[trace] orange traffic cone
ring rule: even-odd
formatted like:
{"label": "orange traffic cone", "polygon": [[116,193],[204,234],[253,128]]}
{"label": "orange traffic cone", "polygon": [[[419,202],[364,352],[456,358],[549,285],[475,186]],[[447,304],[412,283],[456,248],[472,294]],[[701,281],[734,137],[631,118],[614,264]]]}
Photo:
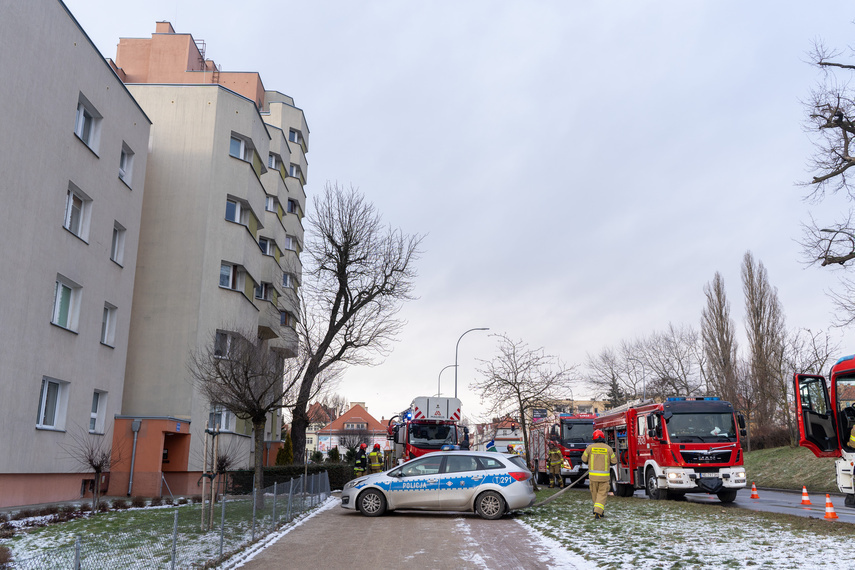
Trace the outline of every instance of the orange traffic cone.
{"label": "orange traffic cone", "polygon": [[824,518],[829,519],[837,519],[839,518],[835,511],[830,499],[830,495],[826,493],[826,512]]}
{"label": "orange traffic cone", "polygon": [[810,500],[805,486],[803,486],[803,491],[801,504],[804,505],[812,505],[812,504]]}
{"label": "orange traffic cone", "polygon": [[756,486],[754,482],[752,482],[752,490],[750,498],[753,499],[759,499],[759,495],[757,493]]}

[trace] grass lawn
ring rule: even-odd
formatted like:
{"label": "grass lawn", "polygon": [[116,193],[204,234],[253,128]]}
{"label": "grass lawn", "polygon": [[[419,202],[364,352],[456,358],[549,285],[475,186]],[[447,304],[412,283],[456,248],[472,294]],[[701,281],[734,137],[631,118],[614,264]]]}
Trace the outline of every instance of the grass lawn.
{"label": "grass lawn", "polygon": [[[607,518],[593,520],[590,494],[585,490],[570,490],[550,504],[522,512],[517,519],[559,542],[567,549],[602,568],[705,568],[825,568],[828,554],[855,540],[855,525],[824,520],[749,511],[713,504],[700,504],[683,501],[653,501],[642,498],[641,491],[631,498],[609,497],[606,506]],[[555,492],[546,488],[538,493],[538,501]]]}
{"label": "grass lawn", "polygon": [[836,482],[835,459],[817,458],[810,450],[800,447],[781,447],[756,451],[745,454],[744,462],[749,484],[754,481],[758,487],[764,487],[801,490],[804,485],[810,493],[826,493],[839,492]]}

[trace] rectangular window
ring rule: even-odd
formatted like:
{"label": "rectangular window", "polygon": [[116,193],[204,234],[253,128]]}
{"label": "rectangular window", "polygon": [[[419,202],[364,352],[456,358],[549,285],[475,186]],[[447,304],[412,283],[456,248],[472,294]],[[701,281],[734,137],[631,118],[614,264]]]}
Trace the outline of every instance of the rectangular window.
{"label": "rectangular window", "polygon": [[225,288],[233,290],[242,290],[244,279],[244,272],[240,266],[227,263],[222,263],[219,281],[219,286]]}
{"label": "rectangular window", "polygon": [[243,139],[233,136],[232,135],[230,142],[230,155],[234,157],[238,158],[242,160],[246,160],[247,147],[246,143]]}
{"label": "rectangular window", "polygon": [[58,275],[56,280],[54,308],[53,310],[52,323],[69,330],[76,330],[79,312],[80,286]]}
{"label": "rectangular window", "polygon": [[47,377],[43,377],[41,387],[38,410],[37,421],[37,427],[53,429],[63,429],[65,421],[65,409],[67,401],[67,391],[68,383]]}
{"label": "rectangular window", "polygon": [[227,333],[218,331],[215,336],[214,355],[215,357],[226,358],[230,355],[232,343],[232,336]]}
{"label": "rectangular window", "polygon": [[283,275],[283,279],[282,283],[283,287],[284,288],[288,289],[293,288],[293,277],[291,274],[285,273]]}
{"label": "rectangular window", "polygon": [[295,320],[293,316],[286,311],[280,311],[280,325],[289,327],[294,328],[295,324]]}
{"label": "rectangular window", "polygon": [[104,434],[104,424],[106,404],[106,399],[107,393],[102,391],[94,390],[90,414],[89,431],[91,433]]}
{"label": "rectangular window", "polygon": [[264,283],[262,282],[255,287],[255,298],[265,300],[271,300],[273,287],[268,283]]}
{"label": "rectangular window", "polygon": [[288,213],[295,214],[298,212],[298,205],[296,201],[292,199],[288,199]]}
{"label": "rectangular window", "polygon": [[248,208],[245,204],[237,200],[231,199],[227,199],[227,202],[225,215],[225,219],[242,225],[248,225],[249,221],[250,210]]}
{"label": "rectangular window", "polygon": [[279,169],[280,160],[278,156],[274,153],[270,153],[268,157],[268,168],[274,170]]}
{"label": "rectangular window", "polygon": [[274,253],[274,242],[266,238],[259,238],[259,246],[263,254],[272,256]]}
{"label": "rectangular window", "polygon": [[67,193],[65,213],[63,226],[69,231],[86,242],[88,238],[89,217],[91,206],[91,199],[72,184],[70,184]]}
{"label": "rectangular window", "polygon": [[266,199],[265,209],[268,211],[275,212],[277,211],[276,206],[276,201],[275,197],[271,196],[267,196]]}
{"label": "rectangular window", "polygon": [[90,102],[80,93],[76,113],[75,126],[74,131],[78,138],[88,146],[92,150],[97,152],[97,149],[99,140],[101,116]]}
{"label": "rectangular window", "polygon": [[300,144],[302,144],[302,137],[300,132],[294,129],[290,129],[289,132],[289,140],[290,142],[294,142]]}
{"label": "rectangular window", "polygon": [[123,259],[124,242],[125,240],[126,230],[122,225],[115,221],[114,224],[112,238],[110,259],[120,265],[122,265]]}
{"label": "rectangular window", "polygon": [[233,431],[235,423],[234,418],[234,414],[222,406],[218,405],[212,407],[212,410],[209,416],[209,428],[218,429],[222,431]]}
{"label": "rectangular window", "polygon": [[130,186],[132,178],[133,159],[134,155],[133,151],[123,142],[120,156],[119,171],[119,178],[129,186]]}
{"label": "rectangular window", "polygon": [[112,347],[114,346],[115,338],[115,333],[117,313],[117,308],[109,303],[105,303],[102,315],[101,343]]}
{"label": "rectangular window", "polygon": [[291,163],[289,170],[289,174],[293,177],[302,178],[301,173],[301,169],[298,165],[292,164]]}
{"label": "rectangular window", "polygon": [[285,239],[284,248],[287,250],[296,251],[296,239],[292,236],[286,236]]}

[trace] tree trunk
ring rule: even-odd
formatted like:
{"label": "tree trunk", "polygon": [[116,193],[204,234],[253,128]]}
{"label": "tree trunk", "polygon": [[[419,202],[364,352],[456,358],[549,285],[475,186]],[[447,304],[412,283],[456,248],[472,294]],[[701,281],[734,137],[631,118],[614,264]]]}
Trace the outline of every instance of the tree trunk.
{"label": "tree trunk", "polygon": [[264,431],[266,423],[266,417],[261,420],[253,419],[254,455],[254,481],[253,486],[256,490],[256,507],[264,507],[263,480],[263,466]]}
{"label": "tree trunk", "polygon": [[[526,425],[524,411],[521,404],[520,409],[520,417],[521,421],[520,423],[523,435],[523,442],[525,449],[525,456],[527,466],[532,466],[528,432]],[[534,473],[533,487],[535,491],[539,490],[537,483],[537,473]]]}
{"label": "tree trunk", "polygon": [[309,362],[305,371],[298,396],[293,408],[292,415],[291,435],[294,455],[294,462],[297,464],[302,464],[306,462],[306,438],[305,434],[309,424],[309,419],[307,413],[308,404],[312,389],[314,383],[318,373],[319,360],[323,355],[319,350],[318,355]]}
{"label": "tree trunk", "polygon": [[92,511],[97,512],[99,506],[100,500],[100,488],[101,472],[97,470],[95,472],[95,476],[93,494],[93,504]]}

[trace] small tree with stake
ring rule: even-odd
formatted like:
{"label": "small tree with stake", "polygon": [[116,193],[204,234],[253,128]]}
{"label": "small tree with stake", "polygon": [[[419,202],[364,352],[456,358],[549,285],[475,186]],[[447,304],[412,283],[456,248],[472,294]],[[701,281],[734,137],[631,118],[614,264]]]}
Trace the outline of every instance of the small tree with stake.
{"label": "small tree with stake", "polygon": [[82,470],[93,471],[95,475],[92,503],[92,510],[97,511],[100,502],[101,490],[101,475],[111,470],[122,458],[121,450],[112,448],[112,435],[91,433],[78,425],[78,429],[71,430],[66,434],[71,441],[63,446],[66,453],[70,458],[77,462]]}

